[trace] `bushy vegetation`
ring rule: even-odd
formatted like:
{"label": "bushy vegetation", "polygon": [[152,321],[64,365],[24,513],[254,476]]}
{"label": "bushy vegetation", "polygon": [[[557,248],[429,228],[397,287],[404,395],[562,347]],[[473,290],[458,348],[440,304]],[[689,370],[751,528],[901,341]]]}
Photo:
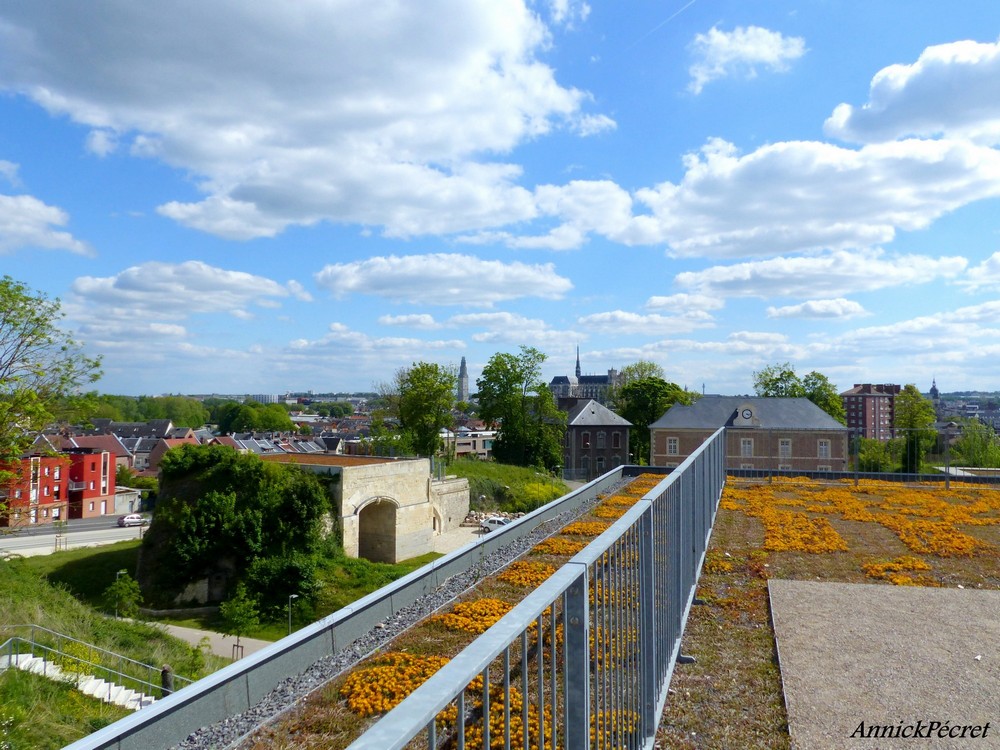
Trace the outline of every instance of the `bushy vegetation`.
{"label": "bushy vegetation", "polygon": [[451,463],[448,469],[449,473],[469,479],[471,504],[473,510],[497,510],[507,512],[529,512],[567,493],[569,488],[560,480],[534,469],[471,459],[460,459]]}
{"label": "bushy vegetation", "polygon": [[290,593],[305,598],[313,596],[316,557],[323,549],[322,522],[329,509],[329,495],[317,476],[286,464],[266,463],[256,456],[241,454],[226,446],[183,445],[166,454],[160,466],[161,484],[155,519],[144,537],[137,575],[145,597],[155,603],[170,603],[190,584],[218,573],[226,577],[226,595],[242,581],[266,618],[285,608]]}

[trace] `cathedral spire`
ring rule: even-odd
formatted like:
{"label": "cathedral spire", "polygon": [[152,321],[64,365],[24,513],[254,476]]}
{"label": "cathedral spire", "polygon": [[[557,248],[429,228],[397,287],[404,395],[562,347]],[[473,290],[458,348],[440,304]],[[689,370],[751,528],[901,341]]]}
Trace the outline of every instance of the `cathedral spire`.
{"label": "cathedral spire", "polygon": [[578,379],[582,375],[580,360],[579,346],[577,346],[576,351],[576,363],[575,374]]}

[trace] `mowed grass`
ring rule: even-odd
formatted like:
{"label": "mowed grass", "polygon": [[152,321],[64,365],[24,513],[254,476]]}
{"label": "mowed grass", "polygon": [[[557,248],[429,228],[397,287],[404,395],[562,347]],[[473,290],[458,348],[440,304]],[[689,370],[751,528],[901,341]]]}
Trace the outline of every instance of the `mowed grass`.
{"label": "mowed grass", "polygon": [[1000,490],[984,487],[921,485],[863,482],[855,489],[853,482],[821,484],[802,480],[755,484],[729,480],[717,518],[696,596],[704,603],[691,608],[681,651],[696,658],[694,664],[677,664],[657,739],[659,748],[729,750],[783,750],[790,747],[781,683],[767,596],[769,578],[995,589],[1000,588]]}

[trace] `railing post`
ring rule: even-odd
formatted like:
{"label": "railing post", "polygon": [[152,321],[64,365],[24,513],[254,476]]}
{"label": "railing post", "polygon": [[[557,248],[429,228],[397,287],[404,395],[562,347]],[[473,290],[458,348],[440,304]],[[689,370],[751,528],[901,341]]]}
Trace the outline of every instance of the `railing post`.
{"label": "railing post", "polygon": [[640,608],[639,639],[641,659],[641,674],[640,679],[641,691],[641,722],[643,737],[652,737],[655,733],[657,722],[656,711],[658,699],[657,690],[657,648],[655,606],[655,585],[653,534],[653,511],[651,503],[639,520],[639,588]]}
{"label": "railing post", "polygon": [[577,579],[566,591],[564,604],[565,616],[564,623],[565,717],[566,747],[587,750],[590,746],[591,707],[590,702],[590,666],[588,594],[589,590],[588,567],[582,564]]}

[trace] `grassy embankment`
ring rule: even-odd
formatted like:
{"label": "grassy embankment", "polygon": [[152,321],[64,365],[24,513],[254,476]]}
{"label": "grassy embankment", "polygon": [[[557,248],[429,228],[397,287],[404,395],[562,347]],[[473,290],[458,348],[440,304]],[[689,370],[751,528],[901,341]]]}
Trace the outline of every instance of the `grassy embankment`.
{"label": "grassy embankment", "polygon": [[803,480],[755,485],[729,480],[715,526],[697,595],[706,603],[692,608],[683,642],[683,652],[696,657],[696,663],[676,667],[656,746],[684,750],[702,749],[783,750],[790,744],[767,596],[768,578],[996,589],[1000,588],[1000,492],[994,489],[933,486],[910,486],[872,482],[832,484],[809,483]]}
{"label": "grassy embankment", "polygon": [[[4,581],[0,600],[0,643],[13,635],[28,636],[27,631],[12,627],[21,624],[36,624],[96,646],[154,666],[170,664],[178,675],[196,679],[216,669],[224,663],[148,625],[114,620],[78,600],[63,586],[50,584],[38,571],[42,558],[14,559],[0,561],[0,580]],[[7,670],[0,677],[0,748],[59,748],[127,715],[127,711],[83,695],[71,687],[15,670]],[[78,581],[87,589],[105,588],[120,568],[123,553],[122,549],[104,549],[103,560],[84,562]],[[85,559],[94,554],[95,548],[87,551],[60,553],[49,561],[55,569],[65,566],[73,567],[68,557]],[[86,582],[87,576],[95,576],[97,570],[103,570],[101,581]],[[79,650],[84,657],[80,646],[67,646],[66,651]]]}

